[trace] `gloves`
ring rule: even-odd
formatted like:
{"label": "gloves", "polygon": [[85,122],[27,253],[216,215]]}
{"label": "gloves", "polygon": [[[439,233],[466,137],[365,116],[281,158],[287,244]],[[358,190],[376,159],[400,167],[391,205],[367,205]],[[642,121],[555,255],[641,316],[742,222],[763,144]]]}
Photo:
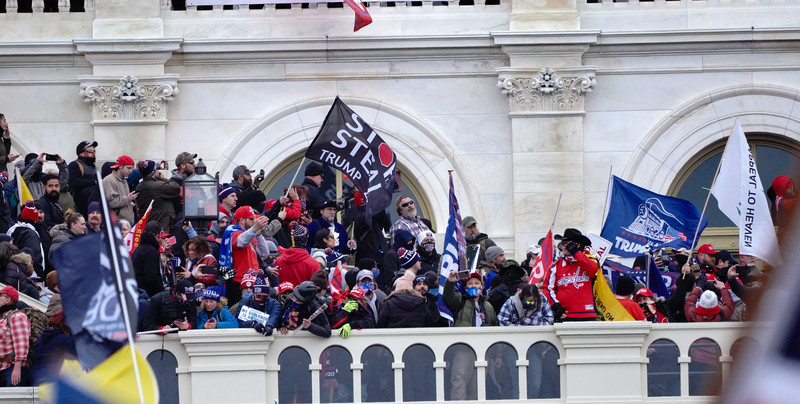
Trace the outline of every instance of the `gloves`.
{"label": "gloves", "polygon": [[560,321],[561,316],[566,313],[566,311],[560,303],[554,303],[551,307],[554,316],[554,320],[557,322]]}
{"label": "gloves", "polygon": [[234,278],[236,273],[235,269],[234,269],[230,267],[220,267],[219,270],[221,274],[223,279],[227,281]]}
{"label": "gloves", "polygon": [[339,333],[340,336],[345,339],[349,337],[351,329],[351,327],[349,324],[345,324],[344,326],[340,328]]}
{"label": "gloves", "polygon": [[565,247],[570,254],[574,256],[577,252],[581,251],[581,250],[578,244],[574,242],[569,242]]}
{"label": "gloves", "polygon": [[255,321],[251,323],[251,327],[255,329],[256,332],[260,334],[264,334],[265,332],[265,326]]}
{"label": "gloves", "polygon": [[273,327],[268,325],[266,326],[264,326],[264,330],[263,334],[268,337],[269,335],[270,337],[273,333]]}
{"label": "gloves", "polygon": [[354,300],[350,300],[346,303],[345,303],[342,309],[347,312],[349,313],[356,309],[358,307],[358,303]]}

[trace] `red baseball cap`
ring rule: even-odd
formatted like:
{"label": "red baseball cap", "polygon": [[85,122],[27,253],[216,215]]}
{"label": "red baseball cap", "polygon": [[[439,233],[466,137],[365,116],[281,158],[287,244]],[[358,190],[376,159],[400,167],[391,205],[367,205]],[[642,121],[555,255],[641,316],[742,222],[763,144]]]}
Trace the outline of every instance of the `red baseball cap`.
{"label": "red baseball cap", "polygon": [[697,254],[702,253],[707,254],[714,255],[717,253],[714,249],[712,245],[708,244],[701,245],[698,249]]}
{"label": "red baseball cap", "polygon": [[638,298],[640,296],[644,296],[649,297],[655,299],[653,292],[647,288],[640,288],[636,293],[634,297],[634,299]]}
{"label": "red baseball cap", "polygon": [[277,290],[279,294],[281,294],[288,291],[293,291],[294,289],[294,285],[290,282],[282,282],[284,283],[280,283]]}
{"label": "red baseball cap", "polygon": [[120,167],[125,165],[129,165],[133,166],[134,162],[132,158],[131,157],[126,155],[123,155],[118,157],[115,164],[110,167],[112,170]]}
{"label": "red baseball cap", "polygon": [[242,219],[255,219],[255,213],[252,208],[253,207],[247,206],[240,206],[236,211],[234,216],[234,220],[237,222]]}
{"label": "red baseball cap", "polygon": [[9,285],[8,285],[1,289],[0,290],[0,294],[2,294],[6,295],[15,303],[17,303],[19,299],[19,292],[13,287]]}

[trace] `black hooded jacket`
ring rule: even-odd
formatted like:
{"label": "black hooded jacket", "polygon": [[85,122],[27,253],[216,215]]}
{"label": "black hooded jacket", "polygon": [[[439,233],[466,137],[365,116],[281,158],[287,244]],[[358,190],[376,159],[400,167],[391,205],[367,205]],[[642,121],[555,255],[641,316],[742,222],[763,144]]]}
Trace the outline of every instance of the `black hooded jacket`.
{"label": "black hooded jacket", "polygon": [[133,253],[132,258],[136,280],[140,288],[144,289],[151,298],[164,290],[161,272],[161,265],[158,241],[152,233],[146,232],[142,232],[140,244]]}
{"label": "black hooded jacket", "polygon": [[426,299],[417,292],[409,289],[399,290],[392,293],[384,300],[382,308],[380,312],[377,324],[379,328],[398,328],[421,327],[430,327],[434,325],[432,314],[428,308]]}

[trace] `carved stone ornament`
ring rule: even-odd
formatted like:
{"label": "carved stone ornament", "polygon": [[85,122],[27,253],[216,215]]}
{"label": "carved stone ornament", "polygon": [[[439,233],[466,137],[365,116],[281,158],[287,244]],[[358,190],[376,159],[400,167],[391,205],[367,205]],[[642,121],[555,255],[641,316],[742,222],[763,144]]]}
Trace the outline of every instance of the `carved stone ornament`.
{"label": "carved stone ornament", "polygon": [[529,78],[499,78],[498,86],[503,94],[508,95],[511,113],[583,113],[584,96],[593,90],[597,83],[593,71],[572,77],[561,77],[553,68],[545,67],[539,71],[537,76]]}
{"label": "carved stone ornament", "polygon": [[90,77],[81,78],[81,86],[80,95],[85,103],[91,104],[91,108],[93,123],[119,123],[135,121],[148,122],[166,122],[167,103],[179,92],[177,85],[177,77],[166,76],[162,77],[140,79],[131,75],[127,75],[114,84],[109,80]]}

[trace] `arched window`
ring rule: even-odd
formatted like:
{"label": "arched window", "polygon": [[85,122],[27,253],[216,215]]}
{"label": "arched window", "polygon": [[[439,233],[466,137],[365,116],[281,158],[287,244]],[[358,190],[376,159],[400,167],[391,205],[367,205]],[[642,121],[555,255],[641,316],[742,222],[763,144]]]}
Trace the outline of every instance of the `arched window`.
{"label": "arched window", "polygon": [[673,396],[680,396],[680,366],[678,362],[679,350],[676,344],[669,340],[665,339],[659,339],[650,344],[647,350],[647,355],[649,362],[647,368],[648,397]]}
{"label": "arched window", "polygon": [[395,397],[394,372],[392,368],[393,356],[389,349],[381,345],[374,345],[367,348],[363,353],[361,359],[363,366],[361,377],[362,402],[393,402]]}
{"label": "arched window", "polygon": [[433,365],[435,358],[433,351],[426,345],[416,344],[409,347],[404,351],[402,360],[404,364],[403,375],[403,402],[422,401],[436,401],[436,382],[435,371]]}
{"label": "arched window", "polygon": [[179,402],[178,377],[176,371],[178,364],[176,357],[170,351],[158,349],[147,355],[147,360],[151,367],[158,383],[159,391],[159,402]]}
{"label": "arched window", "polygon": [[519,399],[518,370],[516,364],[518,358],[516,350],[510,344],[502,342],[498,342],[489,347],[486,353],[486,360],[488,364],[486,375],[486,398],[491,400],[496,399]]}
{"label": "arched window", "polygon": [[444,383],[446,401],[455,400],[477,400],[477,370],[475,366],[476,355],[473,349],[468,345],[459,343],[451,346],[445,352],[444,359],[447,364]]}
{"label": "arched window", "polygon": [[345,348],[337,346],[332,346],[325,349],[321,354],[319,359],[322,367],[320,374],[320,403],[353,402],[353,373],[351,368],[352,360],[352,356]]}
{"label": "arched window", "polygon": [[[266,195],[268,199],[276,199],[284,194],[284,188],[289,186],[296,172],[298,174],[293,184],[301,184],[304,179],[304,170],[310,164],[320,164],[306,159],[298,173],[297,169],[303,157],[303,153],[298,153],[288,158],[272,172],[266,174],[265,179],[259,187]],[[415,201],[421,217],[428,218],[436,228],[430,203],[419,184],[415,179],[407,176],[408,170],[399,162],[397,168],[400,188],[394,192],[392,201],[401,195],[410,195]],[[352,183],[343,177],[341,172],[330,166],[323,165],[324,174],[322,186],[320,188],[325,198],[336,199],[340,197],[353,198]],[[390,216],[393,223],[399,217],[393,203],[386,210]]]}
{"label": "arched window", "polygon": [[560,355],[556,347],[547,342],[537,342],[530,347],[526,355],[528,361],[527,374],[527,383],[528,399],[547,398],[561,398],[560,370],[558,363]]}
{"label": "arched window", "polygon": [[[748,133],[746,136],[758,168],[759,174],[765,191],[769,188],[774,178],[780,175],[790,175],[800,168],[800,144],[784,136],[766,133]],[[727,137],[710,145],[694,156],[691,162],[684,166],[674,180],[667,194],[693,202],[698,208],[702,209],[711,186],[718,166],[727,141]],[[738,230],[732,222],[718,209],[716,199],[712,196],[709,200],[705,213],[709,225],[701,238],[706,239],[713,236],[715,241],[724,238],[726,242],[717,245],[738,245]]]}
{"label": "arched window", "polygon": [[310,355],[303,349],[298,347],[291,347],[282,351],[278,358],[278,362],[280,369],[278,377],[279,383],[279,401],[282,403],[309,403],[312,401],[311,392],[311,373],[309,367],[311,363]]}
{"label": "arched window", "polygon": [[713,389],[721,384],[721,368],[719,360],[721,353],[719,346],[714,340],[707,338],[702,338],[693,342],[689,349],[689,355],[691,360],[689,366],[689,393],[691,396],[704,395],[710,395],[714,393]]}

